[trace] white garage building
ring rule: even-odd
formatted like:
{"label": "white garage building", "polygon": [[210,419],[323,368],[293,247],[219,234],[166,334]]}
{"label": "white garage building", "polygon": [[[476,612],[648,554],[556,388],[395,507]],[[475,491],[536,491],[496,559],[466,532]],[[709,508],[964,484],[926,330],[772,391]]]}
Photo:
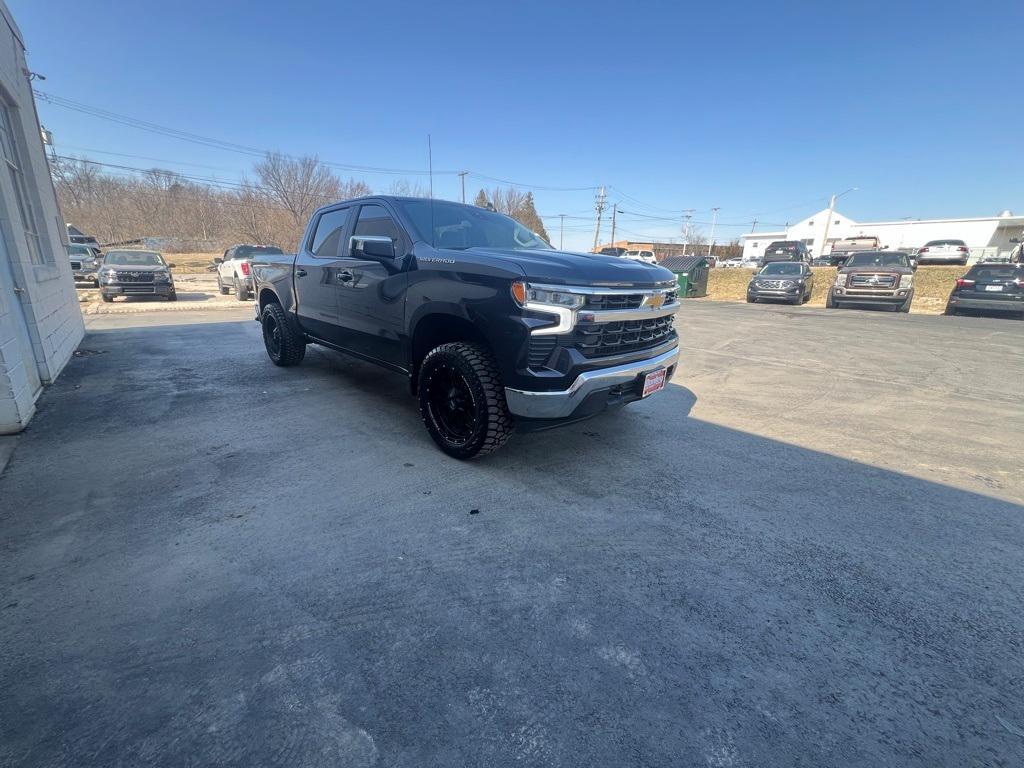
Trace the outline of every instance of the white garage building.
{"label": "white garage building", "polygon": [[22,430],[35,411],[35,402],[43,385],[53,381],[73,354],[85,331],[76,295],[71,270],[62,239],[64,228],[49,175],[20,32],[4,3],[0,0],[0,435]]}
{"label": "white garage building", "polygon": [[829,253],[834,242],[843,238],[861,235],[878,237],[884,247],[904,250],[917,249],[930,240],[943,239],[961,239],[970,248],[972,261],[1008,255],[1015,246],[1010,238],[1024,238],[1024,216],[1015,216],[1007,210],[997,216],[968,218],[919,220],[913,219],[877,222],[857,222],[834,211],[828,229],[828,246],[822,251],[822,244],[829,215],[828,208],[789,227],[782,231],[749,233],[741,236],[744,260],[753,260],[759,258],[765,247],[775,240],[802,240],[815,256]]}

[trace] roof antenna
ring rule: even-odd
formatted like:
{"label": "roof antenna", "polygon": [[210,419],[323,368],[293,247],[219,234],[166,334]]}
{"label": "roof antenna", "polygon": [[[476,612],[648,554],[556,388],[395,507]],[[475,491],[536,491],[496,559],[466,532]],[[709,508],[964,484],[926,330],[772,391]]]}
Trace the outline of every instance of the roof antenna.
{"label": "roof antenna", "polygon": [[432,151],[431,136],[428,132],[428,163],[429,185],[429,191],[431,218],[431,246],[435,248],[435,230],[433,185],[432,166]]}

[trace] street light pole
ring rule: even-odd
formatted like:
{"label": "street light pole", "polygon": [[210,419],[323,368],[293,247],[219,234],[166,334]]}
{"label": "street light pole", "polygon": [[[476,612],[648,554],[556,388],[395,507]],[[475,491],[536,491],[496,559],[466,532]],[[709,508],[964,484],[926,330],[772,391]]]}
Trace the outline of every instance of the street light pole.
{"label": "street light pole", "polygon": [[559,250],[563,250],[564,234],[564,226],[565,214],[559,214],[560,222],[560,231]]}
{"label": "street light pole", "polygon": [[714,242],[715,229],[719,207],[715,207],[711,209],[713,214],[712,218],[711,231],[708,247],[707,257],[710,259]]}

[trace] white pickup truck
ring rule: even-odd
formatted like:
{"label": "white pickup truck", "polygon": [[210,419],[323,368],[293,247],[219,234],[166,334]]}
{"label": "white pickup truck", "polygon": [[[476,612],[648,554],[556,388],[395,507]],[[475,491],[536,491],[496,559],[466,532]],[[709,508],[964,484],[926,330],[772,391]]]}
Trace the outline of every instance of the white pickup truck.
{"label": "white pickup truck", "polygon": [[275,246],[239,244],[228,248],[222,257],[218,257],[214,259],[217,269],[217,283],[221,294],[225,295],[234,292],[239,301],[246,301],[252,296],[253,281],[251,270],[251,263],[254,257],[274,255],[282,255],[283,251]]}

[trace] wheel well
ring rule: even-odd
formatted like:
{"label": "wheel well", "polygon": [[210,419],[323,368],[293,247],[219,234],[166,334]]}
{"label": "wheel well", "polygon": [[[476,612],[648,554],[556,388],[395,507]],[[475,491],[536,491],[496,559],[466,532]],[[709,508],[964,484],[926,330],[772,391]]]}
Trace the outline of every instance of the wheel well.
{"label": "wheel well", "polygon": [[489,346],[480,331],[469,321],[453,315],[435,314],[424,317],[417,324],[413,335],[411,350],[412,374],[410,378],[410,386],[415,395],[418,370],[422,361],[431,350],[442,344],[460,341],[471,341]]}
{"label": "wheel well", "polygon": [[261,313],[265,306],[272,303],[280,304],[280,301],[277,295],[271,290],[267,288],[265,288],[260,291],[259,298],[259,308]]}

